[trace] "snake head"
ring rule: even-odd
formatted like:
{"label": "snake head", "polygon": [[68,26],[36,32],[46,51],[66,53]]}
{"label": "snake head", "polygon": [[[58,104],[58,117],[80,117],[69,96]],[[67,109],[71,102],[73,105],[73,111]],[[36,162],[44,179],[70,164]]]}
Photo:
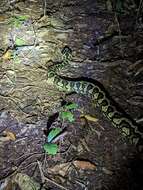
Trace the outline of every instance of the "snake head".
{"label": "snake head", "polygon": [[61,52],[63,56],[65,59],[69,59],[70,60],[72,56],[72,52],[71,48],[70,48],[67,46],[65,46],[62,50]]}
{"label": "snake head", "polygon": [[64,54],[72,54],[72,52],[71,48],[70,48],[67,46],[66,46],[62,49],[61,53]]}

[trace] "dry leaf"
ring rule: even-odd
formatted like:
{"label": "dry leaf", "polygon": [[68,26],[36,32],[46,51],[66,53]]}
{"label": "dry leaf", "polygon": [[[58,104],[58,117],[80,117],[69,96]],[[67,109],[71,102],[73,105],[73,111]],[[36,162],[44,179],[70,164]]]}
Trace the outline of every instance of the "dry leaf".
{"label": "dry leaf", "polygon": [[89,161],[76,160],[72,163],[78,168],[84,170],[95,170],[96,168],[96,166],[94,164]]}
{"label": "dry leaf", "polygon": [[4,60],[8,60],[11,59],[12,55],[13,54],[11,50],[7,50],[2,57]]}
{"label": "dry leaf", "polygon": [[113,172],[105,167],[103,167],[102,170],[105,174],[110,175],[114,174],[113,173]]}
{"label": "dry leaf", "polygon": [[13,132],[9,131],[4,131],[4,135],[10,140],[15,141],[16,140],[16,136]]}
{"label": "dry leaf", "polygon": [[82,115],[79,117],[84,118],[89,121],[96,122],[99,120],[97,118],[92,116],[88,114],[84,115]]}
{"label": "dry leaf", "polygon": [[107,9],[108,11],[112,11],[112,9],[113,9],[111,0],[107,0],[106,3]]}
{"label": "dry leaf", "polygon": [[11,180],[9,180],[7,184],[7,185],[4,190],[13,190],[13,185]]}
{"label": "dry leaf", "polygon": [[6,187],[8,183],[8,180],[6,179],[3,181],[1,181],[0,186],[0,190],[5,190]]}
{"label": "dry leaf", "polygon": [[4,136],[0,137],[0,144],[2,144],[4,142],[9,141],[9,137],[2,137]]}
{"label": "dry leaf", "polygon": [[49,172],[53,174],[59,174],[64,177],[67,173],[70,167],[71,163],[69,162],[65,163],[56,165],[53,167],[48,169],[48,173]]}
{"label": "dry leaf", "polygon": [[0,22],[2,22],[6,20],[7,19],[6,16],[2,15],[0,15]]}
{"label": "dry leaf", "polygon": [[84,147],[86,151],[90,152],[91,151],[88,146],[85,139],[83,138],[80,139],[81,144],[83,147],[83,149]]}
{"label": "dry leaf", "polygon": [[13,176],[12,181],[13,183],[18,185],[19,186],[21,190],[30,190],[34,189],[35,190],[40,190],[38,189],[44,190],[44,188],[40,188],[40,184],[34,180],[34,179],[27,175],[23,173],[17,173],[17,174]]}

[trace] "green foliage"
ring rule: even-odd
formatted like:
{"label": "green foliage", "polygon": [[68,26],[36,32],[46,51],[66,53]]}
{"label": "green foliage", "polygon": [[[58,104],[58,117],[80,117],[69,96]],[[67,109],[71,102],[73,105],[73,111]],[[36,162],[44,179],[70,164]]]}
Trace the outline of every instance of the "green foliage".
{"label": "green foliage", "polygon": [[[49,133],[47,137],[47,142],[49,143],[44,144],[43,147],[45,151],[48,155],[56,155],[56,154],[58,150],[58,145],[54,143],[51,143],[57,136],[61,134],[62,130],[61,128],[57,127],[58,128],[53,128]],[[71,113],[71,110],[75,109],[79,106],[77,104],[73,103],[65,105],[61,111],[60,111],[59,115],[62,120],[67,120],[70,122],[76,121],[75,120],[73,113]]]}
{"label": "green foliage", "polygon": [[13,27],[19,28],[22,24],[24,21],[28,20],[28,16],[24,15],[20,15],[22,16],[14,16],[10,19],[9,24]]}
{"label": "green foliage", "polygon": [[28,20],[28,16],[26,15],[22,15],[14,17],[20,21],[24,21]]}
{"label": "green foliage", "polygon": [[60,114],[59,114],[61,119],[65,121],[66,120],[70,122],[74,122],[75,120],[73,113],[71,112],[73,109],[77,109],[78,105],[75,103],[69,103],[71,104],[66,104],[60,112]]}
{"label": "green foliage", "polygon": [[75,120],[74,116],[71,112],[67,111],[63,111],[60,113],[60,117],[64,120],[68,120],[70,122],[76,121]]}
{"label": "green foliage", "polygon": [[45,151],[48,155],[56,155],[56,154],[58,150],[58,145],[57,144],[47,143],[43,145],[43,147]]}
{"label": "green foliage", "polygon": [[15,41],[15,45],[18,46],[20,46],[25,45],[25,41],[23,39],[19,38],[16,37]]}
{"label": "green foliage", "polygon": [[63,107],[68,110],[74,109],[77,109],[78,107],[79,106],[75,103],[70,103],[72,104],[66,105]]}
{"label": "green foliage", "polygon": [[56,154],[58,150],[58,145],[54,143],[51,143],[54,138],[59,134],[61,134],[59,133],[63,130],[62,129],[57,127],[58,128],[53,128],[49,133],[47,137],[47,142],[49,143],[45,143],[43,146],[43,147],[45,151],[48,155],[56,155]]}
{"label": "green foliage", "polygon": [[52,141],[62,130],[61,128],[57,127],[58,128],[53,128],[49,133],[47,139],[48,143]]}

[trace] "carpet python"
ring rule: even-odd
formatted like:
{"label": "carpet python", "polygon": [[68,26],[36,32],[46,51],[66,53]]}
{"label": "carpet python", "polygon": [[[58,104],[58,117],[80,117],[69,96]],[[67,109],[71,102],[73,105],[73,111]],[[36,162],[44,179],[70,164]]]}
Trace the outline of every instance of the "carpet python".
{"label": "carpet python", "polygon": [[62,50],[62,56],[63,58],[61,63],[52,65],[48,70],[48,72],[47,77],[48,77],[47,81],[48,83],[56,85],[56,87],[63,90],[64,91],[69,92],[73,92],[84,95],[88,97],[93,100],[96,105],[96,106],[100,107],[101,110],[105,117],[109,119],[114,127],[118,128],[122,135],[126,137],[129,141],[130,143],[135,144],[139,152],[142,152],[143,148],[143,135],[142,131],[141,126],[138,126],[136,122],[125,113],[119,109],[115,102],[111,100],[104,89],[104,87],[103,89],[98,81],[96,81],[93,83],[82,80],[81,81],[68,79],[58,75],[57,72],[61,70],[64,67],[69,64],[72,58],[72,50],[67,46],[65,46]]}

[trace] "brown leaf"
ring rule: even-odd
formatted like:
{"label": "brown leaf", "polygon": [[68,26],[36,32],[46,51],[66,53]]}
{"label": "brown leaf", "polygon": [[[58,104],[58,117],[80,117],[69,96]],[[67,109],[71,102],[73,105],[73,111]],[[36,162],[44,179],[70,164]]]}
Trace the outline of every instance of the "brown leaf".
{"label": "brown leaf", "polygon": [[108,11],[112,11],[112,9],[113,9],[111,0],[107,0],[106,2],[106,6]]}
{"label": "brown leaf", "polygon": [[6,16],[2,15],[0,15],[0,22],[2,22],[6,20]]}
{"label": "brown leaf", "polygon": [[9,131],[4,131],[5,136],[10,140],[15,141],[16,140],[16,136],[13,132]]}
{"label": "brown leaf", "polygon": [[110,175],[114,174],[113,173],[112,171],[104,167],[103,166],[102,170],[105,174]]}
{"label": "brown leaf", "polygon": [[13,190],[13,188],[12,181],[8,179],[5,179],[0,185],[0,190]]}
{"label": "brown leaf", "polygon": [[49,172],[53,174],[59,174],[64,177],[67,173],[70,167],[71,163],[69,162],[65,163],[56,165],[53,167],[48,169],[48,173]]}
{"label": "brown leaf", "polygon": [[78,168],[84,170],[95,170],[96,168],[96,166],[94,164],[89,161],[76,160],[72,163]]}
{"label": "brown leaf", "polygon": [[86,115],[82,115],[79,117],[84,118],[89,121],[96,122],[99,120],[97,118],[92,116],[88,114],[84,114]]}
{"label": "brown leaf", "polygon": [[12,56],[12,52],[13,51],[10,50],[6,51],[2,57],[4,60],[10,60]]}
{"label": "brown leaf", "polygon": [[4,190],[13,190],[13,185],[11,180],[9,180],[7,185]]}

